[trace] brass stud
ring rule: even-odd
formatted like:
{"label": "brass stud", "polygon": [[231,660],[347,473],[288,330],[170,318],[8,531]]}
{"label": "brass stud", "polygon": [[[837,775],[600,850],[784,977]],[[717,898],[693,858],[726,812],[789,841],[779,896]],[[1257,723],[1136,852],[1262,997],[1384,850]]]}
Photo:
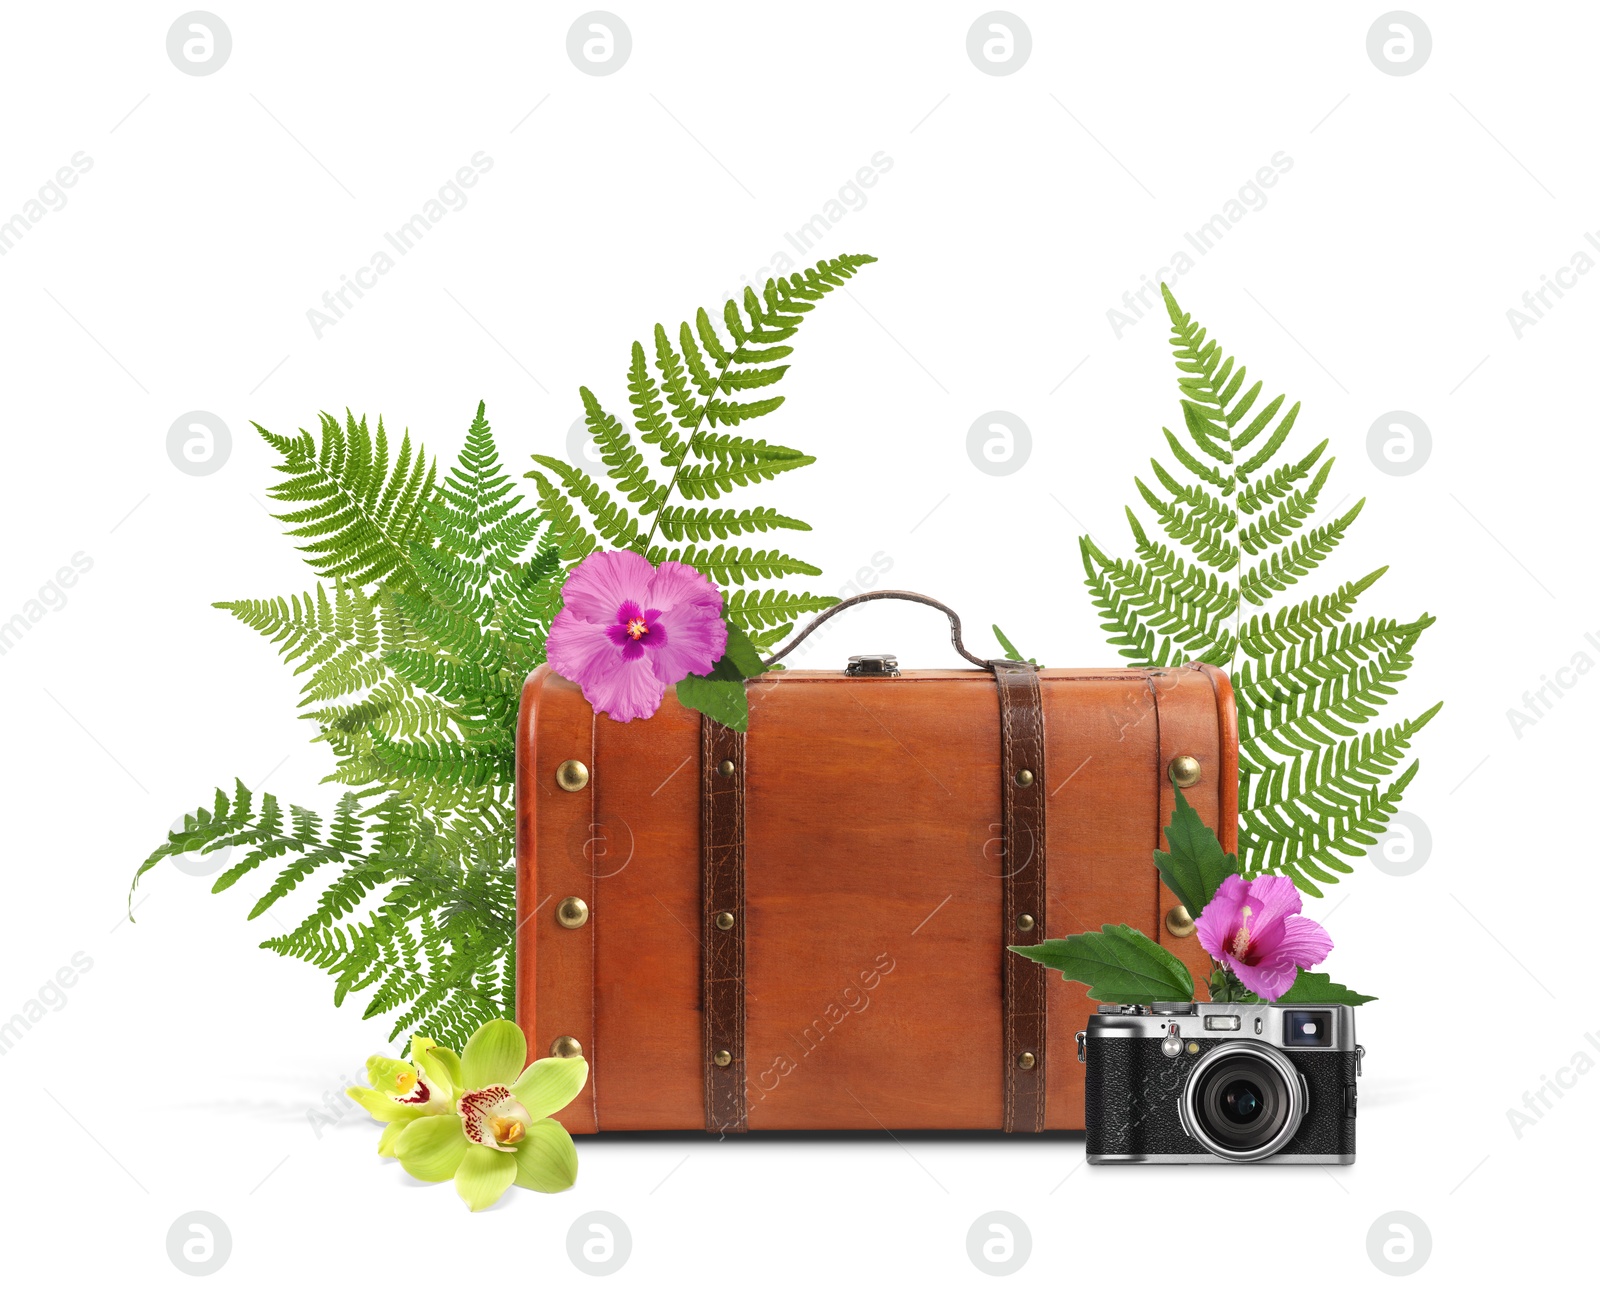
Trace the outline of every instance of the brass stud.
{"label": "brass stud", "polygon": [[723,760],[716,766],[716,771],[719,776],[726,778],[730,778],[734,775],[736,768],[735,763],[731,760]]}
{"label": "brass stud", "polygon": [[579,760],[569,759],[560,763],[556,771],[556,781],[559,787],[568,792],[578,792],[588,784],[590,777],[588,767]]}
{"label": "brass stud", "polygon": [[1172,760],[1169,766],[1169,773],[1174,783],[1180,788],[1187,789],[1196,785],[1202,777],[1202,768],[1197,758],[1189,755],[1179,755]]}
{"label": "brass stud", "polygon": [[1035,776],[1031,770],[1025,768],[1018,771],[1015,777],[1015,781],[1018,786],[1026,787],[1033,784]]}
{"label": "brass stud", "polygon": [[1016,926],[1019,931],[1026,932],[1033,930],[1035,926],[1035,918],[1030,914],[1024,913],[1019,915],[1016,921]]}
{"label": "brass stud", "polygon": [[1017,1061],[1018,1067],[1024,1070],[1029,1070],[1033,1069],[1036,1063],[1036,1058],[1034,1053],[1030,1051],[1025,1051],[1018,1056]]}
{"label": "brass stud", "polygon": [[1196,928],[1194,920],[1183,904],[1176,904],[1165,915],[1165,929],[1174,937],[1185,938],[1194,934]]}
{"label": "brass stud", "polygon": [[735,917],[733,913],[726,911],[722,911],[717,914],[715,918],[715,924],[718,929],[725,931],[732,929],[735,924]]}
{"label": "brass stud", "polygon": [[732,1061],[732,1054],[726,1049],[720,1049],[714,1053],[712,1058],[715,1065],[719,1067],[724,1068],[730,1065]]}
{"label": "brass stud", "polygon": [[569,1035],[560,1035],[552,1042],[549,1050],[552,1057],[567,1059],[577,1058],[583,1056],[583,1050],[580,1042],[576,1037]]}
{"label": "brass stud", "polygon": [[559,924],[566,929],[576,929],[582,927],[589,919],[590,911],[586,902],[578,897],[572,896],[564,899],[557,906],[556,917]]}

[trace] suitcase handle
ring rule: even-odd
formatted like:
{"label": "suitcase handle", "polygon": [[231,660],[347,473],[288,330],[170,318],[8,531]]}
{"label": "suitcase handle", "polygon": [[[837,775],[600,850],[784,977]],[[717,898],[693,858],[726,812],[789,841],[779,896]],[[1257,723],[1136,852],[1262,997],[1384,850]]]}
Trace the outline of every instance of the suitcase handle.
{"label": "suitcase handle", "polygon": [[880,600],[899,600],[926,605],[944,612],[950,623],[952,645],[960,656],[977,667],[992,673],[995,663],[978,658],[964,647],[959,617],[952,609],[933,598],[916,593],[892,590],[868,592],[845,598],[818,616],[783,648],[763,660],[768,667],[778,662],[793,650],[824,622],[847,609],[866,602]]}

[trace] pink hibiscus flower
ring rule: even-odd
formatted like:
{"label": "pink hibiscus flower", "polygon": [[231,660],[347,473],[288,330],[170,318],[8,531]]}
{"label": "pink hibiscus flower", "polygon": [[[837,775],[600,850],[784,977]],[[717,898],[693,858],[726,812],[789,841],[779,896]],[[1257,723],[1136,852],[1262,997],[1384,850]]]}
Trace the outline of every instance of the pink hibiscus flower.
{"label": "pink hibiscus flower", "polygon": [[707,675],[726,651],[727,637],[721,593],[706,577],[688,565],[668,561],[655,568],[640,554],[622,549],[593,552],[571,571],[563,587],[564,606],[553,621],[547,641],[547,659],[559,674],[579,685],[593,708],[623,722],[655,714],[666,688],[690,674]]}
{"label": "pink hibiscus flower", "polygon": [[1211,957],[1233,972],[1246,987],[1265,1001],[1274,1002],[1292,986],[1299,970],[1319,964],[1332,949],[1332,940],[1320,924],[1300,914],[1302,896],[1288,877],[1263,875],[1248,881],[1230,873],[1195,922],[1199,940]]}

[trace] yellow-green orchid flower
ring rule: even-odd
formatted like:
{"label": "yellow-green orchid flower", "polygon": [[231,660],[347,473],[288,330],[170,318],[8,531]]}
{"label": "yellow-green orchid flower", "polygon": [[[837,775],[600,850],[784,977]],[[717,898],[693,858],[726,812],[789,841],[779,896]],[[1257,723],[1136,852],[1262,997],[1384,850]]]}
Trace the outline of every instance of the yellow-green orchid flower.
{"label": "yellow-green orchid flower", "polygon": [[453,1114],[455,1098],[461,1082],[461,1067],[458,1055],[420,1035],[413,1038],[411,1049],[412,1063],[393,1058],[374,1055],[366,1062],[370,1087],[350,1087],[346,1093],[385,1126],[378,1145],[379,1155],[391,1156],[402,1129],[418,1118]]}
{"label": "yellow-green orchid flower", "polygon": [[566,1129],[548,1117],[571,1102],[587,1081],[588,1066],[584,1058],[545,1058],[526,1065],[526,1040],[519,1026],[504,1019],[487,1022],[470,1038],[460,1058],[454,1114],[412,1116],[395,1138],[393,1152],[409,1174],[423,1181],[438,1182],[453,1178],[459,1194],[473,1212],[495,1204],[512,1184],[544,1193],[568,1189],[577,1177],[577,1156]]}

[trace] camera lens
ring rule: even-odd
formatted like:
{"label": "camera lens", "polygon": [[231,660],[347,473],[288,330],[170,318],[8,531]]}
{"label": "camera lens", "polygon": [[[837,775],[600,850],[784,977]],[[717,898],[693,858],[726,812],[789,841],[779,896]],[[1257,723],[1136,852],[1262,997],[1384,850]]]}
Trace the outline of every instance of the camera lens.
{"label": "camera lens", "polygon": [[1253,1042],[1228,1042],[1212,1048],[1192,1070],[1181,1103],[1186,1125],[1197,1141],[1212,1153],[1233,1160],[1260,1159],[1277,1152],[1293,1137],[1306,1110],[1300,1075],[1278,1050]]}
{"label": "camera lens", "polygon": [[1257,1117],[1262,1110],[1264,1099],[1260,1089],[1247,1080],[1239,1079],[1223,1088],[1220,1098],[1220,1106],[1225,1117],[1235,1124],[1247,1124]]}

